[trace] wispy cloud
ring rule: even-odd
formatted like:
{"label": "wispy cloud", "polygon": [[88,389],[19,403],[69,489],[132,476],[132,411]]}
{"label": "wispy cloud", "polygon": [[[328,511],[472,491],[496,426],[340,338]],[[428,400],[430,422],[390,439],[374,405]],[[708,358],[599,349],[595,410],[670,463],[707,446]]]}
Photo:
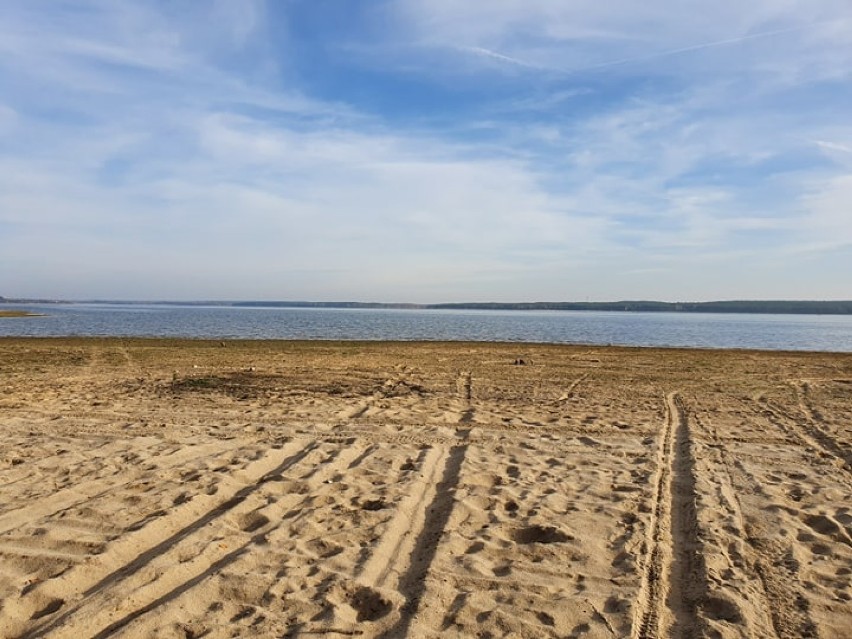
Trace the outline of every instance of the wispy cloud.
{"label": "wispy cloud", "polygon": [[474,46],[462,46],[458,49],[480,56],[522,67],[534,69],[544,69],[541,67],[530,64],[522,60],[499,53],[482,47]]}
{"label": "wispy cloud", "polygon": [[753,40],[781,36],[823,26],[828,23],[815,23],[800,25],[779,29],[758,32],[707,42],[703,42],[655,52],[637,55],[620,59],[606,61],[584,67],[564,69],[560,70],[566,73],[582,73],[624,65],[656,61],[667,57],[674,56],[743,43]]}

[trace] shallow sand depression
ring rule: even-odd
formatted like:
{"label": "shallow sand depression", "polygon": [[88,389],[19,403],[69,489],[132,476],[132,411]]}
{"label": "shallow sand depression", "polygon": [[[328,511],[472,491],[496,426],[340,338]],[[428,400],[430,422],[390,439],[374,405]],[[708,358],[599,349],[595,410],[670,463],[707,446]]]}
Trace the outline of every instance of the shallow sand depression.
{"label": "shallow sand depression", "polygon": [[0,339],[0,637],[634,637],[852,637],[852,355],[644,349],[506,344],[192,341],[96,339]]}

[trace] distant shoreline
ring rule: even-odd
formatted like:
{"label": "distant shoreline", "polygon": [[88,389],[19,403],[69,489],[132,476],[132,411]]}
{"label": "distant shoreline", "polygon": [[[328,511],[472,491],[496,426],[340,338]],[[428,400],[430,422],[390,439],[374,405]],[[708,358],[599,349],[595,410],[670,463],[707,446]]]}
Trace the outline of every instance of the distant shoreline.
{"label": "distant shoreline", "polygon": [[426,304],[404,303],[283,301],[234,301],[212,300],[198,301],[55,300],[33,299],[7,299],[0,297],[0,303],[29,304],[62,304],[89,303],[123,305],[153,304],[175,306],[218,306],[242,308],[310,308],[343,309],[454,310],[558,311],[660,312],[679,313],[729,313],[776,314],[852,315],[852,300],[840,301],[774,300],[746,300],[695,302],[632,301],[598,302],[471,302]]}

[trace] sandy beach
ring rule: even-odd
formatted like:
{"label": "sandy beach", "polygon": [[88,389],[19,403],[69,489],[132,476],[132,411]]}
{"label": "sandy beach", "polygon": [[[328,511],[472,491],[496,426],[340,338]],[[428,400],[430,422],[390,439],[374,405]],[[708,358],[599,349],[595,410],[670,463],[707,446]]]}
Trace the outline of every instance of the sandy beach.
{"label": "sandy beach", "polygon": [[62,339],[0,339],[0,637],[16,637],[589,637],[846,638],[852,632],[852,355],[458,343],[371,343]]}

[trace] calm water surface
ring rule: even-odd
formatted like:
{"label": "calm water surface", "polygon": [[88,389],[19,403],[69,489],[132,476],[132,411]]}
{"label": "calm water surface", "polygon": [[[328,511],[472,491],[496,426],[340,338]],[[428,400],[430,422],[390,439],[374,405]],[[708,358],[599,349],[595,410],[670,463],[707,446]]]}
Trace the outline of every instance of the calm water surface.
{"label": "calm water surface", "polygon": [[852,352],[852,316],[648,313],[573,311],[484,311],[244,308],[205,306],[66,304],[13,306],[47,315],[43,317],[0,318],[0,336],[139,336],[211,338],[488,341],[673,346],[708,348],[742,348]]}

